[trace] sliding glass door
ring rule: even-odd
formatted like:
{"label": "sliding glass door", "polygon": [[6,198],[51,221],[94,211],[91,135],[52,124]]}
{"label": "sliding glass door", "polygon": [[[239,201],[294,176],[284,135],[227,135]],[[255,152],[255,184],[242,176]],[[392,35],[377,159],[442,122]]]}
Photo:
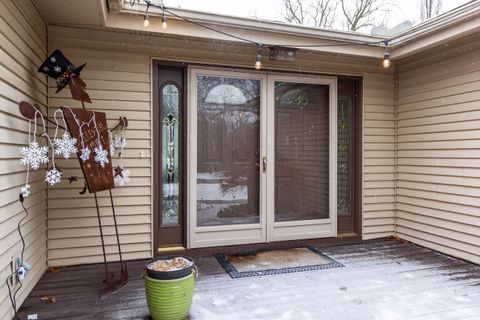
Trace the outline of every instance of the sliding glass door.
{"label": "sliding glass door", "polygon": [[279,76],[203,69],[190,69],[191,91],[188,112],[189,130],[188,135],[189,213],[189,247],[200,247],[331,236],[335,235],[335,202],[335,155],[335,123],[335,90],[336,80],[332,78]]}

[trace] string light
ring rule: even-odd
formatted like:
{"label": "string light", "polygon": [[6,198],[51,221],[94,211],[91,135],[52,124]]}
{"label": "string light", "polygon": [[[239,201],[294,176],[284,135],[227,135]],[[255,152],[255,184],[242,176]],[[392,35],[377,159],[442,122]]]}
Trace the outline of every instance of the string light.
{"label": "string light", "polygon": [[[153,4],[148,0],[143,0],[145,2],[147,6],[144,17],[144,26],[149,27],[149,19],[148,10],[150,6],[158,8],[162,11],[162,28],[167,29],[167,21],[166,12],[174,17],[198,26],[229,37],[238,40],[257,45],[258,49],[256,56],[255,69],[259,70],[262,67],[260,49],[263,44],[250,39],[245,38],[222,31],[203,24],[199,22],[191,20],[167,9],[163,4]],[[298,48],[310,48],[333,47],[363,45],[377,45],[383,43],[385,46],[384,58],[382,64],[384,68],[389,68],[391,64],[390,59],[390,53],[388,49],[388,43],[396,37],[382,41],[362,42],[344,42],[333,44],[296,44],[288,45],[282,44],[282,47],[289,48],[287,47]],[[137,1],[141,2],[142,0],[129,0],[132,7]],[[266,45],[275,47],[275,44],[268,44]]]}
{"label": "string light", "polygon": [[256,56],[255,69],[259,70],[260,68],[261,70],[262,65],[261,61],[262,57],[260,53],[261,48],[263,44],[261,43],[257,43],[257,52]]}
{"label": "string light", "polygon": [[163,11],[162,22],[162,27],[163,29],[167,29],[167,19],[165,13],[165,11]]}
{"label": "string light", "polygon": [[391,64],[390,61],[390,54],[388,50],[388,40],[384,40],[385,48],[383,64],[384,69],[385,68],[389,68]]}
{"label": "string light", "polygon": [[144,27],[148,27],[150,22],[149,21],[148,8],[149,10],[150,4],[147,4],[147,8],[145,13],[144,16],[144,21],[143,23]]}

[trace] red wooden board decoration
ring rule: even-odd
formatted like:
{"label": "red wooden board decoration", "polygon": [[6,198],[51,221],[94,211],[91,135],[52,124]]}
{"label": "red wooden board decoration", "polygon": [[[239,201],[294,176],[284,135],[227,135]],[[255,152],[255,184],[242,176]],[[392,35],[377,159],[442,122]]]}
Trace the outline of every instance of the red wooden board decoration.
{"label": "red wooden board decoration", "polygon": [[90,122],[94,111],[76,108],[62,107],[63,112],[69,129],[72,136],[77,139],[77,155],[90,193],[102,191],[114,188],[112,168],[112,162],[111,158],[107,124],[106,118],[106,114],[102,112],[95,112],[95,120],[100,136],[100,142],[104,150],[108,151],[108,163],[103,167],[94,160],[94,148],[98,147],[98,140],[97,131],[92,120],[89,124],[82,127],[84,145],[91,149],[91,154],[88,160],[84,161],[80,160],[80,151],[82,148],[79,127],[76,121],[81,124]]}

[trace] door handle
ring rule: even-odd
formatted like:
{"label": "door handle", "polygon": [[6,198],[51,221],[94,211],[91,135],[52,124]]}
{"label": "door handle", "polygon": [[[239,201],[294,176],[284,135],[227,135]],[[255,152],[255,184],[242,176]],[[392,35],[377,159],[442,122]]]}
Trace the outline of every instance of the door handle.
{"label": "door handle", "polygon": [[263,173],[266,173],[267,167],[267,158],[264,156],[262,160],[263,168]]}

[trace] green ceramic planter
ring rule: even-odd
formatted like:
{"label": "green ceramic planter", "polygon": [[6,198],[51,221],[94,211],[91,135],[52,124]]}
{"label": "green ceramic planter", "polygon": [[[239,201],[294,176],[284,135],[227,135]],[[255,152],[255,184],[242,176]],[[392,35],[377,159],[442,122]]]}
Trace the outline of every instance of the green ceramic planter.
{"label": "green ceramic planter", "polygon": [[182,278],[171,280],[159,280],[151,278],[145,275],[145,289],[148,308],[153,319],[156,320],[182,320],[186,318],[192,305],[193,294],[195,282],[195,276],[193,272],[189,275]]}

